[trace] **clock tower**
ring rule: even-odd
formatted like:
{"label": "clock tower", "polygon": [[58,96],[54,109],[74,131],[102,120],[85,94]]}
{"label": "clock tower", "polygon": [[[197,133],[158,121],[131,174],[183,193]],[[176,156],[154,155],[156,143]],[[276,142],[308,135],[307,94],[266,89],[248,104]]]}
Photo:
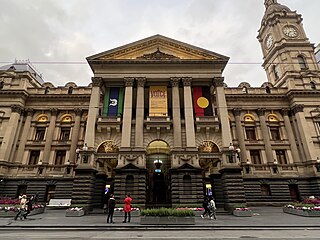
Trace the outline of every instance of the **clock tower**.
{"label": "clock tower", "polygon": [[290,89],[310,89],[320,84],[319,77],[319,68],[317,64],[314,52],[314,45],[310,43],[305,33],[302,23],[302,16],[294,11],[290,10],[288,7],[281,4],[276,0],[265,0],[265,11],[257,37],[261,45],[264,58],[263,66],[267,74],[268,80],[271,83],[276,87],[287,87]]}

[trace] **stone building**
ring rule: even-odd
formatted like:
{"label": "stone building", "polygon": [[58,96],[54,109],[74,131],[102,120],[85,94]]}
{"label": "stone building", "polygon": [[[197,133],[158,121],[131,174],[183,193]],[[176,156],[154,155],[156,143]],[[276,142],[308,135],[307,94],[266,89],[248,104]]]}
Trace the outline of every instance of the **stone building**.
{"label": "stone building", "polygon": [[263,64],[268,80],[260,87],[252,87],[245,81],[234,87],[229,87],[224,83],[223,72],[229,57],[159,35],[153,36],[86,58],[94,74],[90,86],[78,86],[71,81],[61,88],[44,81],[28,62],[17,62],[0,68],[0,179],[0,194],[15,197],[21,192],[29,194],[39,193],[40,201],[47,201],[51,198],[72,198],[73,203],[83,203],[98,206],[102,204],[105,188],[114,193],[120,202],[128,192],[139,206],[171,206],[199,204],[205,194],[213,194],[219,206],[228,208],[232,203],[265,204],[281,204],[319,193],[320,187],[320,76],[313,45],[309,41],[303,28],[301,15],[274,0],[265,0],[265,12],[258,35],[264,57]]}

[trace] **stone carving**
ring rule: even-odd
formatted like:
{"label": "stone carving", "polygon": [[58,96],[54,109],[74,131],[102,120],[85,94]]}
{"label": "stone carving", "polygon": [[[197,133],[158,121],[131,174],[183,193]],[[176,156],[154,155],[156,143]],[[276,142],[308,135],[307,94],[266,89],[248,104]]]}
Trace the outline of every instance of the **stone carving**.
{"label": "stone carving", "polygon": [[119,149],[118,148],[116,145],[114,145],[112,140],[108,140],[106,141],[102,144],[102,145],[104,149],[104,152],[107,153],[111,153],[118,152]]}
{"label": "stone carving", "polygon": [[295,105],[292,109],[293,113],[295,114],[299,112],[303,112],[304,106],[305,105],[299,104]]}
{"label": "stone carving", "polygon": [[90,78],[92,79],[92,86],[95,87],[100,87],[102,83],[102,78],[100,77],[94,77]]}
{"label": "stone carving", "polygon": [[192,78],[190,77],[183,77],[182,80],[184,86],[191,86]]}
{"label": "stone carving", "polygon": [[124,78],[125,84],[125,86],[128,87],[132,87],[134,82],[134,78],[132,77],[126,77]]}
{"label": "stone carving", "polygon": [[174,87],[178,87],[179,85],[180,78],[176,77],[172,77],[171,79],[170,77],[171,86]]}
{"label": "stone carving", "polygon": [[160,51],[158,47],[157,50],[154,52],[149,54],[145,54],[142,56],[136,58],[136,59],[143,60],[176,60],[180,59],[180,58],[173,55],[167,54],[165,53]]}
{"label": "stone carving", "polygon": [[206,141],[203,141],[201,145],[200,145],[198,149],[199,149],[200,152],[210,153],[213,152],[219,152],[219,150],[215,144],[213,144],[215,143],[209,140],[204,140]]}
{"label": "stone carving", "polygon": [[146,78],[144,77],[139,77],[137,78],[136,79],[136,80],[138,84],[137,83],[138,87],[144,87],[146,80]]}
{"label": "stone carving", "polygon": [[222,77],[215,77],[213,80],[213,85],[216,87],[224,87],[225,86],[224,82],[224,78]]}

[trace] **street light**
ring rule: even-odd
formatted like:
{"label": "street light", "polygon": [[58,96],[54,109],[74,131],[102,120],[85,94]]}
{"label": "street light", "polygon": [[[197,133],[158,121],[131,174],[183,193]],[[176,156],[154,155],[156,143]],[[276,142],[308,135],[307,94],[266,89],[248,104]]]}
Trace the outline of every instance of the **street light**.
{"label": "street light", "polygon": [[229,163],[234,163],[236,162],[234,158],[236,157],[240,162],[240,154],[241,150],[238,146],[236,149],[232,143],[230,143],[229,148]]}

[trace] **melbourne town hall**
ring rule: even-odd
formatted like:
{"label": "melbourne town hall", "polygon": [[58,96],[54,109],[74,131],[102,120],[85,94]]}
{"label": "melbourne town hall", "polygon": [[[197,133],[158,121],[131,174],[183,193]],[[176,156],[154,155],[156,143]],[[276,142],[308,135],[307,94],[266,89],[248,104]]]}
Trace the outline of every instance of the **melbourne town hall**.
{"label": "melbourne town hall", "polygon": [[268,80],[259,87],[251,87],[249,83],[243,82],[236,87],[228,87],[223,76],[229,57],[160,35],[156,35],[88,57],[87,61],[94,75],[87,86],[79,86],[72,81],[57,87],[43,79],[28,62],[18,62],[0,67],[0,195],[14,198],[23,192],[27,194],[38,194],[39,201],[46,202],[53,198],[71,198],[73,204],[87,204],[91,206],[101,206],[105,192],[110,190],[120,202],[128,193],[132,196],[134,204],[144,207],[153,206],[175,206],[200,204],[205,195],[213,195],[219,207],[227,208],[236,202],[252,205],[282,204],[320,193],[320,73],[316,58],[314,45],[310,43],[303,28],[301,15],[275,0],[264,0],[265,10],[257,37],[263,53],[263,66]]}

